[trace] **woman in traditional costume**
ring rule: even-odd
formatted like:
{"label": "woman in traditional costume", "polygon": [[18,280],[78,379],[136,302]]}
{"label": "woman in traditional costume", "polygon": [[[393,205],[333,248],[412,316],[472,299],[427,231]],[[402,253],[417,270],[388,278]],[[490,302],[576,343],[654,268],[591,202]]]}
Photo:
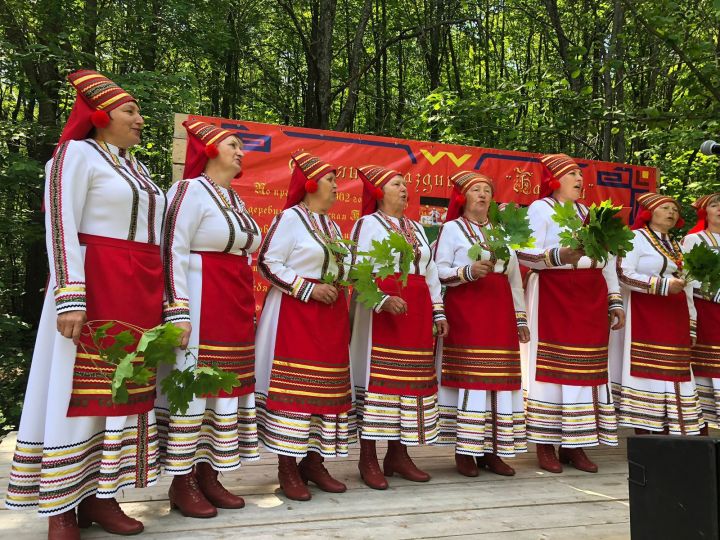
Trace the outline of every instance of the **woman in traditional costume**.
{"label": "woman in traditional costume", "polygon": [[[526,296],[531,336],[528,344],[521,346],[526,404],[527,439],[536,444],[539,467],[553,473],[562,472],[562,463],[571,463],[577,469],[588,472],[597,472],[597,465],[588,458],[583,449],[601,444],[617,446],[617,422],[608,379],[608,345],[610,328],[619,329],[624,325],[624,315],[615,268],[615,262],[612,258],[604,265],[585,256],[582,251],[560,246],[561,227],[552,219],[556,205],[571,202],[581,220],[588,216],[588,207],[578,202],[583,193],[583,177],[579,165],[565,154],[554,154],[541,157],[543,169],[539,199],[530,205],[528,215],[536,246],[518,251],[519,262],[532,269],[527,281]],[[555,453],[554,444],[559,445],[559,460]]]}
{"label": "woman in traditional costume", "polygon": [[[697,340],[691,351],[691,362],[701,408],[706,425],[701,431],[706,435],[708,427],[720,430],[720,290],[707,293],[702,292],[699,283],[694,282],[694,303],[697,313]],[[683,242],[683,250],[688,253],[694,246],[702,243],[715,252],[720,252],[720,192],[699,197],[692,205],[698,214],[698,222],[685,238]]]}
{"label": "woman in traditional costume", "polygon": [[359,471],[365,483],[373,489],[386,489],[388,485],[379,467],[376,450],[376,440],[388,440],[388,449],[383,464],[385,477],[396,473],[408,480],[422,482],[430,480],[430,475],[416,467],[407,451],[407,447],[434,443],[438,436],[437,378],[435,373],[433,325],[441,338],[447,335],[448,325],[445,318],[437,269],[429,242],[421,225],[404,216],[408,196],[405,181],[399,172],[378,166],[359,167],[358,174],[363,183],[362,216],[355,225],[351,235],[356,253],[368,251],[374,240],[381,241],[393,233],[400,235],[411,245],[414,253],[406,286],[400,282],[400,261],[397,255],[396,274],[376,280],[384,297],[371,311],[359,303],[355,305],[351,346],[351,360],[355,385],[361,444]]}
{"label": "woman in traditional costume", "polygon": [[312,498],[306,484],[310,480],[325,492],[342,493],[347,487],[331,476],[323,464],[325,457],[348,456],[348,445],[355,441],[355,424],[353,412],[348,350],[349,334],[348,306],[344,291],[334,284],[347,278],[349,253],[343,248],[341,230],[328,214],[336,199],[335,167],[300,149],[291,155],[292,176],[284,210],[275,218],[260,249],[258,260],[259,271],[271,284],[259,322],[256,342],[257,408],[260,441],[270,450],[278,454],[280,487],[288,498],[303,501]]}
{"label": "woman in traditional costume", "polygon": [[165,271],[165,320],[184,329],[181,346],[177,355],[176,368],[182,370],[195,367],[215,367],[237,374],[238,385],[232,391],[210,396],[195,396],[186,412],[169,415],[165,399],[161,399],[158,416],[161,427],[162,457],[165,472],[174,476],[169,495],[171,505],[189,517],[215,517],[218,508],[236,509],[244,507],[244,500],[224,488],[217,478],[218,473],[238,469],[242,461],[259,459],[254,401],[254,322],[255,308],[251,263],[253,254],[262,242],[260,229],[231,185],[232,180],[242,173],[243,144],[238,134],[201,121],[186,121],[187,141],[186,162],[182,180],[173,185],[168,194],[169,205],[163,238],[163,255]]}
{"label": "woman in traditional costume", "polygon": [[81,529],[95,522],[113,534],[134,534],[143,531],[142,523],[125,515],[114,497],[123,489],[155,484],[158,476],[158,441],[154,410],[155,376],[145,384],[128,384],[129,399],[123,404],[114,403],[110,395],[114,365],[102,361],[92,339],[92,332],[108,321],[119,322],[107,330],[110,335],[129,328],[137,339],[140,329],[148,329],[162,322],[162,267],[159,243],[165,205],[165,194],[153,183],[147,168],[127,152],[140,141],[144,121],[134,98],[103,75],[83,69],[68,76],[78,95],[52,159],[46,165],[45,216],[50,277],[38,331],[5,504],[12,509],[36,508],[40,515],[49,517],[48,539],[57,540],[78,539]]}
{"label": "woman in traditional costume", "polygon": [[615,349],[614,362],[622,362],[622,371],[618,417],[620,426],[635,428],[638,434],[653,432],[688,435],[698,435],[703,423],[690,365],[691,349],[695,336],[696,315],[691,284],[680,277],[683,257],[680,245],[668,235],[673,227],[682,226],[679,203],[670,197],[654,193],[646,193],[636,198],[640,210],[632,226],[634,230],[633,249],[617,261],[618,276],[622,285],[623,299],[628,317],[628,322],[620,342],[622,346]]}
{"label": "woman in traditional costume", "polygon": [[[455,460],[459,474],[472,477],[478,476],[478,464],[499,475],[512,476],[516,472],[499,457],[514,457],[516,453],[527,451],[527,445],[521,375],[519,342],[528,342],[529,336],[521,275],[516,254],[511,249],[509,258],[500,260],[487,244],[488,230],[493,227],[488,218],[488,211],[493,199],[494,185],[490,177],[471,171],[461,171],[449,177],[453,185],[446,221],[439,234],[435,249],[435,258],[441,283],[447,287],[444,299],[445,312],[451,330],[439,349],[437,370],[441,373],[439,394],[440,412],[440,438],[438,444],[455,445]],[[481,246],[479,259],[470,258],[468,252],[475,245]]]}

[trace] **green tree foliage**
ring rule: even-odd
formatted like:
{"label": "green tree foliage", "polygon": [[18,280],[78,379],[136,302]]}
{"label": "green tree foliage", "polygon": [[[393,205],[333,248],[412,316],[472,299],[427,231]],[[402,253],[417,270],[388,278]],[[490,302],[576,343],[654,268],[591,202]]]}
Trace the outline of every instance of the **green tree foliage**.
{"label": "green tree foliage", "polygon": [[[10,315],[0,325],[0,362],[21,388],[42,303],[47,272],[41,204],[43,169],[74,99],[64,76],[83,66],[105,72],[139,98],[147,122],[142,146],[136,150],[161,185],[167,186],[171,177],[172,112],[190,112],[233,118],[528,151],[563,151],[576,156],[657,166],[662,172],[662,189],[687,203],[697,195],[720,189],[719,161],[698,155],[697,149],[704,138],[720,136],[720,16],[716,0],[256,0],[119,0],[0,0],[0,252],[0,313]],[[0,410],[12,423],[16,422],[20,392],[0,390]]]}

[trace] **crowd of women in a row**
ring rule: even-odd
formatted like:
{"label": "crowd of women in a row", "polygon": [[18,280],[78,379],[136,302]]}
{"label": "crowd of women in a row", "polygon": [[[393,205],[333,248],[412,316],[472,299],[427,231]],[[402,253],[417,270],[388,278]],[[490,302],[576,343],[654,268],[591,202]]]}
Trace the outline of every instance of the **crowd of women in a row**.
{"label": "crowd of women in a row", "polygon": [[[242,170],[243,143],[235,133],[203,122],[186,122],[187,150],[184,177],[165,195],[128,150],[140,141],[143,119],[135,99],[104,76],[84,69],[69,76],[78,96],[48,169],[45,201],[50,280],[38,334],[6,500],[11,509],[35,508],[49,519],[49,539],[74,539],[94,521],[112,533],[137,534],[144,526],[124,513],[114,497],[121,489],[156,484],[161,470],[172,477],[169,503],[189,517],[213,517],[219,508],[242,508],[245,501],[220,484],[217,473],[237,469],[244,460],[259,459],[258,441],[278,455],[280,488],[289,499],[310,500],[307,481],[336,494],[347,488],[323,466],[326,457],[342,457],[359,438],[361,479],[373,489],[386,489],[393,473],[419,483],[431,478],[410,459],[407,447],[432,443],[454,447],[457,470],[472,477],[483,467],[504,476],[515,472],[503,459],[526,451],[528,441],[536,444],[539,466],[560,473],[564,462],[591,473],[598,470],[582,449],[602,443],[616,445],[618,424],[644,432],[699,434],[717,426],[720,392],[720,294],[709,297],[682,278],[682,249],[668,234],[678,224],[680,207],[672,198],[650,193],[639,196],[632,252],[620,260],[600,264],[580,251],[560,246],[560,228],[552,218],[555,204],[571,201],[584,219],[582,169],[563,154],[544,156],[540,198],[528,210],[536,246],[499,258],[487,243],[488,211],[494,195],[494,180],[472,171],[455,172],[448,215],[434,246],[420,225],[404,216],[408,194],[401,172],[370,164],[357,169],[363,185],[362,216],[351,231],[352,249],[344,253],[340,228],[327,216],[338,191],[332,164],[297,150],[284,211],[277,215],[265,237],[230,184]],[[171,414],[165,396],[156,392],[156,378],[128,386],[128,403],[113,403],[109,376],[114,367],[101,360],[88,327],[107,320],[140,330],[170,321],[184,330],[176,368],[214,366],[237,374],[238,385],[230,392],[195,397],[184,414]],[[341,283],[376,241],[393,233],[402,236],[414,251],[406,284],[401,281],[399,257],[393,274],[376,281],[383,298],[371,309],[348,299]],[[717,251],[720,240],[720,193],[696,201],[700,221],[684,247],[703,242]],[[256,328],[251,260],[256,251],[258,268],[271,285]],[[381,469],[375,442],[388,442]],[[481,246],[479,261],[468,253],[475,244]],[[524,287],[519,263],[530,268]]]}

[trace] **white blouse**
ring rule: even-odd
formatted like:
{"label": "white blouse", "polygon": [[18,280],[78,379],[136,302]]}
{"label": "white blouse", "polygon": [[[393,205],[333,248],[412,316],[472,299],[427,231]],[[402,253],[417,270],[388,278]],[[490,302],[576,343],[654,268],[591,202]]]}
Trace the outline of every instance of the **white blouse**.
{"label": "white blouse", "polygon": [[347,279],[351,254],[344,257],[337,254],[327,247],[327,239],[342,238],[342,234],[338,225],[326,215],[310,211],[302,202],[282,212],[275,217],[269,229],[258,256],[258,270],[274,287],[304,302],[308,302],[315,284],[309,279],[321,281],[328,275],[337,280]]}
{"label": "white blouse", "polygon": [[[706,230],[696,233],[687,235],[684,239],[682,247],[684,252],[689,252],[697,244],[704,243],[712,250],[720,253],[720,234],[710,232]],[[720,303],[720,288],[711,298],[701,292],[699,282],[693,280],[692,284],[693,286],[694,296],[702,299],[711,300],[715,303]]]}
{"label": "white blouse", "polygon": [[[437,266],[433,258],[433,252],[423,228],[419,223],[403,217],[404,225],[414,232],[417,243],[416,254],[410,269],[411,274],[425,276],[433,306],[433,316],[435,321],[445,320],[441,287]],[[372,249],[372,240],[381,241],[403,226],[400,219],[386,215],[379,211],[362,217],[355,224],[351,233],[351,239],[356,244],[353,249],[355,253]],[[384,295],[381,301],[375,306],[374,311],[379,312],[383,304],[390,296]],[[400,272],[400,263],[399,256],[396,253],[395,272]]]}
{"label": "white blouse", "polygon": [[[626,294],[632,291],[665,296],[669,295],[669,281],[678,271],[678,265],[668,254],[681,254],[680,246],[665,234],[655,232],[654,235],[644,228],[634,231],[633,248],[624,258],[618,258],[617,267],[619,279]],[[691,322],[691,334],[695,335],[695,328],[696,312],[693,300],[692,284],[688,283],[685,289]]]}
{"label": "white blouse", "polygon": [[[468,250],[479,241],[481,245],[486,240],[484,231],[493,225],[489,224],[481,226],[475,222],[461,217],[444,224],[439,233],[435,248],[435,259],[441,284],[449,287],[453,287],[475,280],[471,272],[471,267],[474,261],[468,256]],[[517,322],[519,326],[527,326],[527,321],[522,280],[517,257],[513,250],[510,250],[510,258],[506,260],[496,258],[492,251],[482,248],[480,260],[495,262],[493,272],[507,275],[510,283]]]}
{"label": "white blouse", "polygon": [[[520,263],[532,269],[540,270],[601,268],[607,285],[608,293],[609,309],[623,309],[618,278],[615,267],[615,258],[611,257],[604,265],[586,256],[581,257],[576,265],[562,264],[559,256],[561,227],[552,219],[554,208],[558,201],[551,197],[547,197],[533,202],[528,209],[528,216],[536,245],[532,248],[522,248],[517,254]],[[583,220],[588,215],[588,207],[576,201],[575,205],[578,216]]]}
{"label": "white blouse", "polygon": [[159,245],[162,224],[166,206],[165,195],[152,180],[146,167],[127,152],[109,144],[86,139],[79,141],[68,141],[57,148],[55,156],[46,165],[46,182],[44,198],[47,247],[50,264],[50,285],[53,289],[58,315],[69,310],[86,310],[84,255],[78,237],[79,233]]}
{"label": "white blouse", "polygon": [[232,188],[228,189],[216,184],[205,175],[196,178],[179,181],[172,186],[168,192],[169,205],[163,235],[163,255],[166,277],[164,319],[170,322],[190,322],[188,279],[191,252],[200,251],[228,253],[247,258],[249,265],[252,261],[251,254],[257,250],[261,242],[261,231],[247,210],[243,202]]}

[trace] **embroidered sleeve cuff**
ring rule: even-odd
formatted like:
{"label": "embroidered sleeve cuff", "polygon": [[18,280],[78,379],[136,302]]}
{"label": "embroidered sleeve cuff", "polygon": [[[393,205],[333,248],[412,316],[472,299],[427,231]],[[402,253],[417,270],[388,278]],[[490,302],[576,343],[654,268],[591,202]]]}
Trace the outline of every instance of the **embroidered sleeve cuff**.
{"label": "embroidered sleeve cuff", "polygon": [[624,310],[624,308],[621,294],[617,293],[609,293],[608,296],[608,309],[611,310],[616,309],[620,309]]}
{"label": "embroidered sleeve cuff", "polygon": [[440,280],[441,284],[445,286],[452,286],[461,284],[467,281],[464,277],[463,271],[465,267],[459,267],[454,275],[449,276],[451,277],[441,278]]}
{"label": "embroidered sleeve cuff", "polygon": [[690,334],[691,338],[696,338],[697,336],[697,324],[696,320],[692,319],[690,321]]}
{"label": "embroidered sleeve cuff", "polygon": [[181,322],[191,322],[190,315],[189,304],[186,302],[179,301],[163,305],[163,321],[174,323]]}
{"label": "embroidered sleeve cuff", "polygon": [[76,310],[85,311],[86,309],[86,291],[84,283],[80,283],[55,289],[54,296],[57,314]]}
{"label": "embroidered sleeve cuff", "polygon": [[296,277],[293,282],[292,286],[291,295],[301,301],[306,302],[310,301],[311,294],[315,284],[311,282],[300,277]]}
{"label": "embroidered sleeve cuff", "polygon": [[551,248],[545,252],[544,258],[545,262],[548,267],[556,267],[563,266],[563,264],[560,260],[560,248]]}
{"label": "embroidered sleeve cuff", "polygon": [[383,295],[382,299],[378,302],[374,308],[373,308],[375,313],[380,313],[381,309],[384,304],[390,297],[389,295]]}
{"label": "embroidered sleeve cuff", "polygon": [[527,316],[526,312],[522,311],[516,311],[515,313],[517,326],[519,327],[523,327],[527,328],[528,326]]}
{"label": "embroidered sleeve cuff", "polygon": [[668,279],[654,276],[650,280],[649,289],[649,293],[652,294],[664,296],[667,296],[669,292],[668,287]]}
{"label": "embroidered sleeve cuff", "polygon": [[446,317],[444,311],[444,307],[442,303],[437,303],[439,304],[433,304],[433,321],[436,322],[442,320],[446,320]]}
{"label": "embroidered sleeve cuff", "polygon": [[458,274],[462,277],[460,278],[465,282],[475,281],[477,279],[473,276],[472,271],[472,265],[467,265],[461,268],[462,272]]}

